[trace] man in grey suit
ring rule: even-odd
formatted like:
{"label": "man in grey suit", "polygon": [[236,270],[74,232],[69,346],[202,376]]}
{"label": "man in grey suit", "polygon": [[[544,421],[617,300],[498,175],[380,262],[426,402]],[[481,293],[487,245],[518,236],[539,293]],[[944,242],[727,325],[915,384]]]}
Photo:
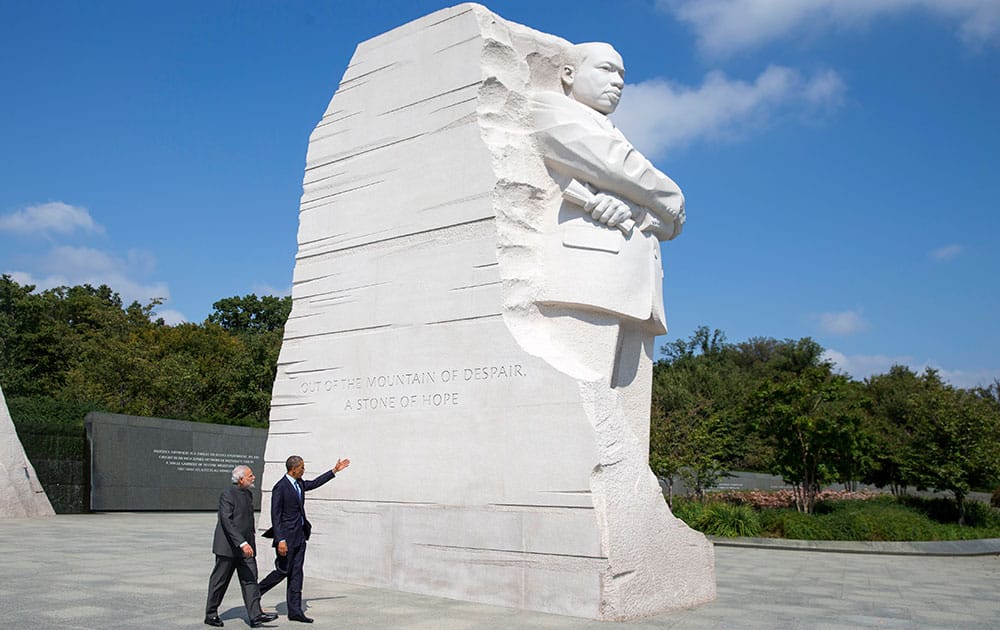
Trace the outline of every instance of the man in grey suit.
{"label": "man in grey suit", "polygon": [[253,500],[250,488],[254,486],[255,476],[249,466],[241,465],[232,470],[232,485],[221,493],[219,501],[218,520],[214,535],[213,550],[216,560],[209,582],[204,624],[221,628],[224,624],[217,613],[234,571],[238,576],[251,627],[258,627],[277,618],[276,614],[263,612],[260,605],[260,593],[257,583],[256,551],[254,529]]}

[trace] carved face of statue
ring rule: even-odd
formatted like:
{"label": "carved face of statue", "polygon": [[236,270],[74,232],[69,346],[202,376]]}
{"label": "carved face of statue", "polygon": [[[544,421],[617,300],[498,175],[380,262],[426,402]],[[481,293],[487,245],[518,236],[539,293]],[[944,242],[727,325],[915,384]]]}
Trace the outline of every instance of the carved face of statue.
{"label": "carved face of statue", "polygon": [[624,85],[624,67],[622,57],[611,45],[603,43],[579,44],[580,60],[574,65],[564,66],[562,80],[569,89],[570,97],[606,115],[613,113],[619,103]]}

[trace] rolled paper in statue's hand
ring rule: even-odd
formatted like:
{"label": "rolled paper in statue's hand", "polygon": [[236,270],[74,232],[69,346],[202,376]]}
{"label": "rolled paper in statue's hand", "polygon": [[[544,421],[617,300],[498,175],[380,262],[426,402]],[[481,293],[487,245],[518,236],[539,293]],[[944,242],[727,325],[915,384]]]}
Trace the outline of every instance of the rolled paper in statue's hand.
{"label": "rolled paper in statue's hand", "polygon": [[[575,179],[572,179],[563,191],[562,196],[565,201],[585,209],[586,205],[594,200],[595,195],[587,186]],[[630,235],[635,225],[635,221],[631,218],[626,218],[620,222],[615,226],[626,235]]]}

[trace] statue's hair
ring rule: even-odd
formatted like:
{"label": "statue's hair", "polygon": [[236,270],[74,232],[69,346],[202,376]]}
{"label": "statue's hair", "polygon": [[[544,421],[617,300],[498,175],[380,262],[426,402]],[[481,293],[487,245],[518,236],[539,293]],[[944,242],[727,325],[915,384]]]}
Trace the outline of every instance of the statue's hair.
{"label": "statue's hair", "polygon": [[238,484],[240,480],[244,477],[249,473],[251,469],[246,465],[238,465],[232,470],[231,477],[231,482],[234,484]]}
{"label": "statue's hair", "polygon": [[292,455],[287,458],[285,463],[286,467],[286,471],[291,471],[291,470],[304,462],[303,458],[297,455]]}
{"label": "statue's hair", "polygon": [[563,65],[573,66],[575,68],[582,64],[587,58],[588,52],[594,45],[606,46],[615,49],[610,43],[604,42],[585,42],[571,45],[565,52],[563,56]]}

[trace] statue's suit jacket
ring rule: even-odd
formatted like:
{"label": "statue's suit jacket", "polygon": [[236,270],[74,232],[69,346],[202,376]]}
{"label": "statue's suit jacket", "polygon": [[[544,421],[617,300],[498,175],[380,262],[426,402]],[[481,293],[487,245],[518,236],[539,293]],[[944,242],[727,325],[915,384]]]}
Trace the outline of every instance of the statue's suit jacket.
{"label": "statue's suit jacket", "polygon": [[234,484],[222,492],[219,499],[218,520],[213,543],[213,552],[217,555],[238,558],[243,558],[243,553],[239,545],[245,541],[256,551],[254,526],[253,499],[251,491]]}
{"label": "statue's suit jacket", "polygon": [[305,504],[305,493],[322,485],[334,478],[334,473],[328,470],[312,480],[298,480],[298,484],[301,491],[301,498],[292,485],[287,476],[282,476],[273,487],[271,499],[271,508],[272,530],[275,547],[280,540],[285,540],[289,548],[297,547],[309,539],[311,531],[311,525],[306,517]]}
{"label": "statue's suit jacket", "polygon": [[[668,240],[679,234],[685,219],[683,194],[678,186],[636,150],[606,116],[560,93],[541,92],[531,100],[536,142],[553,182],[558,212],[541,220],[541,230],[545,235],[543,261],[546,271],[535,301],[541,303],[560,304],[606,312],[644,322],[650,335],[666,333],[662,294],[662,265],[660,259],[659,240]],[[573,178],[595,190],[610,194],[629,204],[638,218],[636,227],[628,236],[591,218],[581,207],[563,201],[558,196]]]}

